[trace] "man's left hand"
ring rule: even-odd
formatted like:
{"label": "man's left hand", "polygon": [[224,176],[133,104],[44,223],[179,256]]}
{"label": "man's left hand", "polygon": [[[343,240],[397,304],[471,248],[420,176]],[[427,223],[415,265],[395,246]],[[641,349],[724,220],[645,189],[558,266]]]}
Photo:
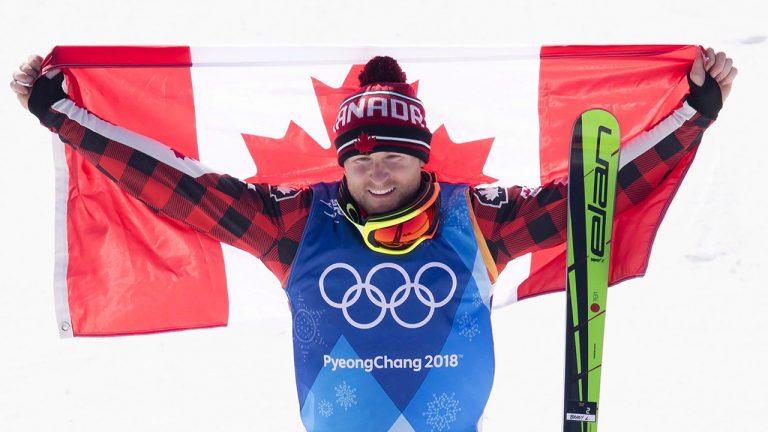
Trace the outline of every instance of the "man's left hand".
{"label": "man's left hand", "polygon": [[692,82],[699,86],[703,86],[707,73],[716,80],[720,88],[722,96],[723,104],[730,93],[733,82],[738,72],[737,68],[733,66],[733,60],[726,56],[725,52],[717,52],[711,47],[705,50],[702,56],[698,56],[695,60],[689,75]]}

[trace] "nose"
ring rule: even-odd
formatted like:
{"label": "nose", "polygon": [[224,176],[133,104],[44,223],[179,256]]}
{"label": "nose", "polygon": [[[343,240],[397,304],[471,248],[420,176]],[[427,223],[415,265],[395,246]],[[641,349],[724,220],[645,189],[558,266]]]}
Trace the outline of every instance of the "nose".
{"label": "nose", "polygon": [[381,183],[386,180],[387,180],[388,176],[388,171],[385,166],[383,162],[378,160],[374,160],[372,168],[370,174],[371,180],[377,183]]}

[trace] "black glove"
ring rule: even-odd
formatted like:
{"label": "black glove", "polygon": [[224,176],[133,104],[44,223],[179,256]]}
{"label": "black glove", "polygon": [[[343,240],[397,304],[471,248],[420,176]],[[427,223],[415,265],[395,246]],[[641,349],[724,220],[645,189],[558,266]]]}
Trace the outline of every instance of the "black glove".
{"label": "black glove", "polygon": [[712,119],[716,119],[723,104],[721,91],[717,82],[709,73],[705,73],[705,81],[701,87],[692,82],[689,74],[688,79],[690,89],[690,93],[687,99],[689,105],[698,111],[702,115]]}
{"label": "black glove", "polygon": [[60,73],[51,79],[42,74],[34,83],[28,103],[29,110],[41,121],[50,108],[55,102],[68,97],[62,87],[64,77],[64,73]]}

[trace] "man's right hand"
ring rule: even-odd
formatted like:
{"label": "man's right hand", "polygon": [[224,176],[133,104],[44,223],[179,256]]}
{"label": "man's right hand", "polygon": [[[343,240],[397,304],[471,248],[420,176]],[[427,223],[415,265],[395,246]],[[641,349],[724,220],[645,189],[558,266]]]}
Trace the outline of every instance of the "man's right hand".
{"label": "man's right hand", "polygon": [[22,63],[17,70],[13,72],[10,84],[11,89],[15,92],[18,100],[25,109],[28,109],[28,103],[31,92],[31,86],[35,79],[39,76],[43,58],[37,55],[31,55],[26,61]]}

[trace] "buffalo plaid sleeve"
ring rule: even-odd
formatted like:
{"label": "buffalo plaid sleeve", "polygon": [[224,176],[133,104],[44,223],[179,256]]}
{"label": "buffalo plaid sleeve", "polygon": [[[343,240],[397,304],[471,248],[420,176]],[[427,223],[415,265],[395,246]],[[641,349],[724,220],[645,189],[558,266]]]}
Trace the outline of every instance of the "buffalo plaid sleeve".
{"label": "buffalo plaid sleeve", "polygon": [[[212,172],[196,161],[182,155],[159,143],[126,131],[114,133],[117,127],[102,120],[66,99],[62,99],[47,109],[36,113],[42,124],[58,135],[60,139],[93,164],[124,191],[143,202],[159,214],[178,220],[215,239],[242,249],[258,257],[285,284],[289,270],[295,256],[308,216],[311,203],[311,189],[298,189],[246,183],[230,176]],[[110,139],[105,134],[122,138]]]}
{"label": "buffalo plaid sleeve", "polygon": [[[498,272],[502,271],[508,262],[521,255],[555,246],[566,240],[567,226],[567,179],[563,178],[546,185],[533,189],[518,186],[474,188],[471,192],[473,209],[478,225],[496,265]],[[618,213],[642,201],[661,183],[683,157],[700,143],[703,133],[713,120],[698,113],[686,103],[654,128],[622,147],[617,182],[616,211]]]}

